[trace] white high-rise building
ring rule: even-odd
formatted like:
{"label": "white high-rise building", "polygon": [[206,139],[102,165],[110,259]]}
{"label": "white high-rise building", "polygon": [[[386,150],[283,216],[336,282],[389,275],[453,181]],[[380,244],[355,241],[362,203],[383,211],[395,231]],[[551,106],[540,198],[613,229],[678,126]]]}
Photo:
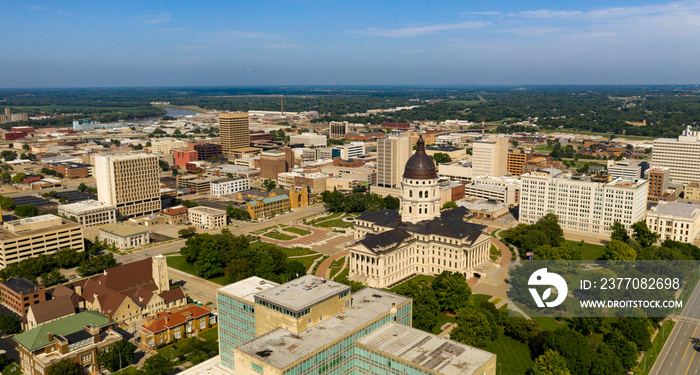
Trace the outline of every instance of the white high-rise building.
{"label": "white high-rise building", "polygon": [[554,168],[521,175],[522,185],[520,195],[519,218],[522,223],[533,224],[549,212],[557,215],[562,229],[609,236],[611,225],[616,221],[621,223],[628,229],[632,224],[645,219],[648,188],[648,181],[643,179],[625,179],[619,178],[607,183],[592,181],[588,176],[572,176]]}
{"label": "white high-rise building", "polygon": [[700,131],[694,130],[689,126],[678,139],[662,138],[656,139],[653,144],[651,165],[670,168],[670,177],[673,182],[687,183],[696,181],[700,181]]}
{"label": "white high-rise building", "polygon": [[404,136],[391,136],[377,140],[377,187],[392,189],[400,189],[401,185],[403,171],[406,164],[412,153],[411,141],[410,137]]}
{"label": "white high-rise building", "polygon": [[508,173],[507,168],[508,138],[502,137],[475,141],[473,143],[473,156],[472,160],[473,172],[474,176],[483,175],[488,175],[494,177],[504,176]]}
{"label": "white high-rise building", "polygon": [[118,218],[126,218],[147,215],[161,211],[159,171],[158,157],[154,155],[142,154],[127,154],[125,155],[95,155],[95,169],[99,201],[116,207]]}

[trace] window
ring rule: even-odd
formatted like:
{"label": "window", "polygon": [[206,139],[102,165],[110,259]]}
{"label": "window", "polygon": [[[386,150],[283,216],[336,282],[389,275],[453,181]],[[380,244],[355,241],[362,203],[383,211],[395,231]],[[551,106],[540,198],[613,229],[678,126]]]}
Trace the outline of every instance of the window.
{"label": "window", "polygon": [[260,366],[254,363],[251,363],[251,369],[252,369],[257,372],[262,374],[263,372],[263,368]]}

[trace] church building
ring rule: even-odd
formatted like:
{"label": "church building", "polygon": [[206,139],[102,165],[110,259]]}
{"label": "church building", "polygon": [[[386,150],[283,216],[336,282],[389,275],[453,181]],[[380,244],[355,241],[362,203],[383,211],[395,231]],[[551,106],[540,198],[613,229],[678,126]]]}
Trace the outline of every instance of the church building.
{"label": "church building", "polygon": [[350,254],[350,280],[362,282],[373,288],[384,288],[417,274],[436,275],[444,271],[461,272],[468,278],[474,276],[476,267],[490,260],[490,237],[484,234],[485,226],[466,222],[465,217],[469,210],[462,207],[441,212],[438,178],[435,164],[425,151],[425,143],[421,136],[418,140],[415,154],[411,156],[406,164],[403,176],[400,210],[385,209],[373,212],[365,212],[355,219],[355,242],[349,246]]}

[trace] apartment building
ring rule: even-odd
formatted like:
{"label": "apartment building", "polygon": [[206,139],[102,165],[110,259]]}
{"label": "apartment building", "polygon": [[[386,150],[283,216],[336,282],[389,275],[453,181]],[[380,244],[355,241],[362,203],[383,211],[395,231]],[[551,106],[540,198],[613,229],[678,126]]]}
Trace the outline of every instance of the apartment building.
{"label": "apartment building", "polygon": [[520,176],[523,172],[523,165],[527,162],[529,154],[524,153],[519,149],[515,149],[507,154],[507,170],[510,175],[516,176]]}
{"label": "apartment building", "polygon": [[691,129],[689,125],[684,132],[676,139],[664,138],[655,139],[653,144],[652,153],[652,165],[660,167],[667,167],[671,170],[669,175],[672,181],[681,183],[700,182],[700,131]]}
{"label": "apartment building", "polygon": [[98,200],[108,205],[116,206],[117,218],[128,218],[152,214],[161,211],[159,169],[158,156],[146,154],[126,154],[124,155],[95,155],[95,162],[96,177],[98,192]]}
{"label": "apartment building", "polygon": [[235,112],[231,113],[219,113],[219,133],[224,156],[230,158],[234,158],[234,149],[249,147],[250,145],[249,120],[249,114],[246,112]]}
{"label": "apartment building", "polygon": [[347,121],[341,122],[331,121],[329,124],[329,135],[330,139],[344,139],[346,134],[349,132],[349,125]]}
{"label": "apartment building", "polygon": [[641,179],[630,180],[618,178],[610,182],[597,182],[586,176],[566,174],[556,168],[523,174],[520,203],[520,221],[527,224],[533,224],[549,212],[558,215],[560,227],[565,230],[582,232],[605,236],[610,235],[610,227],[616,221],[621,223],[627,228],[645,218],[648,190],[648,181]]}
{"label": "apartment building", "polygon": [[649,229],[659,234],[661,241],[668,239],[681,242],[689,243],[693,243],[700,229],[700,205],[683,203],[669,202],[661,202],[656,206],[652,207],[647,213],[646,222]]}
{"label": "apartment building", "polygon": [[505,176],[508,172],[507,165],[508,143],[508,138],[503,137],[474,141],[473,144],[473,154],[472,163],[474,171],[474,175],[487,175],[495,177]]}
{"label": "apartment building", "polygon": [[116,206],[107,204],[103,202],[92,200],[87,200],[74,203],[66,204],[58,206],[58,215],[69,219],[75,221],[83,227],[89,227],[117,222],[116,221]]}
{"label": "apartment building", "polygon": [[193,207],[188,210],[188,216],[190,224],[206,229],[217,229],[225,227],[227,223],[226,215],[225,211],[203,206],[196,206],[198,207]]}
{"label": "apartment building", "polygon": [[3,228],[0,232],[0,269],[11,263],[15,263],[30,257],[35,257],[41,254],[52,254],[58,250],[67,247],[72,248],[79,252],[84,250],[84,243],[81,225],[54,215],[50,214],[11,221],[3,223]]}
{"label": "apartment building", "polygon": [[[398,196],[400,194],[400,190],[402,179],[402,175],[405,165],[412,153],[412,147],[410,137],[402,136],[391,136],[377,141],[377,167],[376,171],[377,175],[376,186],[372,186],[372,192],[377,194]],[[383,190],[389,190],[384,194]]]}
{"label": "apartment building", "polygon": [[247,178],[233,178],[231,179],[227,179],[211,182],[210,187],[211,195],[218,197],[230,194],[249,189],[250,187],[250,180]]}
{"label": "apartment building", "polygon": [[[378,289],[367,288],[352,294],[348,286],[308,274],[281,285],[256,277],[246,279],[219,289],[218,294],[221,365],[237,373],[292,374],[315,374],[327,372],[336,374],[373,373],[384,370],[415,374],[496,374],[496,355],[410,328],[413,302],[408,298]],[[459,361],[441,354],[446,351],[460,357]],[[407,342],[413,350],[406,350]],[[278,349],[281,342],[284,349]]]}
{"label": "apartment building", "polygon": [[291,204],[289,196],[283,194],[275,196],[259,199],[255,199],[251,200],[246,203],[246,209],[250,214],[252,219],[255,219],[288,211],[291,209]]}

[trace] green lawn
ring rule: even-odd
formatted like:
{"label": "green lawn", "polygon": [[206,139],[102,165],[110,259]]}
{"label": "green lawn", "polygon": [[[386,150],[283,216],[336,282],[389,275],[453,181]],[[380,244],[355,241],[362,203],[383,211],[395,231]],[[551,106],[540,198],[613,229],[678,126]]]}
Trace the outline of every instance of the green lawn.
{"label": "green lawn", "polygon": [[301,235],[308,235],[312,233],[313,232],[304,229],[293,227],[287,227],[282,230],[289,232]]}
{"label": "green lawn", "polygon": [[[185,346],[184,344],[189,341],[197,339],[196,337],[191,337],[184,340],[180,341],[173,345],[168,346],[158,350],[158,353],[164,356],[169,359],[177,360],[177,357],[182,353],[181,348]],[[171,350],[172,347],[172,352]]]}
{"label": "green lawn", "polygon": [[346,269],[336,275],[335,276],[336,280],[337,279],[347,278],[349,274],[349,268],[346,268]]}
{"label": "green lawn", "polygon": [[490,256],[491,260],[495,260],[499,258],[502,254],[501,250],[496,247],[495,245],[491,244],[490,251]]}
{"label": "green lawn", "polygon": [[333,268],[330,269],[330,279],[333,279],[335,275],[336,274],[340,271],[345,260],[345,257],[343,257],[335,261],[338,265],[337,267]]}
{"label": "green lawn", "polygon": [[218,340],[218,327],[213,328],[199,334],[199,337],[207,341],[214,341]]}
{"label": "green lawn", "polygon": [[456,321],[455,317],[449,316],[442,312],[441,311],[438,315],[437,324],[434,326],[432,334],[438,334],[442,332],[441,327],[446,323],[453,323]]}
{"label": "green lawn", "polygon": [[507,336],[501,334],[498,339],[490,343],[486,350],[497,355],[497,363],[501,365],[497,367],[497,373],[505,375],[525,375],[532,367],[534,363],[530,356],[530,351],[527,344],[522,343]]}
{"label": "green lawn", "polygon": [[[126,367],[119,371],[115,372],[111,374],[118,375],[134,375],[138,373],[138,369],[134,366],[128,366],[130,367]],[[12,372],[11,372],[7,372],[7,374],[16,374]],[[16,372],[17,375],[20,372]]]}
{"label": "green lawn", "polygon": [[420,283],[432,283],[433,281],[436,277],[432,276],[424,275],[417,275],[397,285],[390,289],[388,290],[391,292],[396,293],[396,292],[402,285],[407,284],[410,280],[416,281]]}
{"label": "green lawn", "polygon": [[338,213],[333,213],[329,215],[317,218],[306,223],[308,224],[314,224],[323,221],[333,219],[339,217],[344,214],[341,212],[336,212]]}
{"label": "green lawn", "polygon": [[297,236],[293,236],[289,235],[279,232],[269,232],[264,234],[263,235],[263,236],[274,239],[279,240],[285,241],[294,239]]}
{"label": "green lawn", "polygon": [[567,323],[561,323],[554,319],[555,318],[543,317],[534,317],[531,319],[539,324],[541,329],[544,330],[549,331],[553,331],[559,328],[565,327]]}
{"label": "green lawn", "polygon": [[594,260],[601,259],[605,251],[604,246],[600,245],[585,243],[584,242],[582,246],[580,242],[565,240],[567,242],[571,244],[580,248],[581,250],[583,260]]}
{"label": "green lawn", "polygon": [[[17,375],[22,374],[20,366],[13,362],[3,368],[2,374],[11,374],[9,375],[15,374]],[[135,372],[124,372],[124,374],[129,374]]]}
{"label": "green lawn", "polygon": [[646,361],[646,365],[644,358],[641,359],[637,367],[633,369],[635,375],[644,375],[648,374],[670,334],[675,322],[669,320],[664,323],[665,330],[660,330],[652,342],[652,347],[645,353]]}
{"label": "green lawn", "polygon": [[334,220],[329,220],[320,222],[315,225],[318,227],[333,227],[350,228],[354,228],[354,226],[352,222],[348,222],[344,221],[341,219],[332,219]]}
{"label": "green lawn", "polygon": [[306,248],[300,247],[294,247],[292,248],[281,248],[282,252],[289,257],[296,256],[308,255],[317,254],[317,253],[313,251]]}
{"label": "green lawn", "polygon": [[[190,264],[185,261],[184,257],[180,256],[167,256],[166,261],[168,266],[176,269],[199,277],[199,274],[196,266]],[[226,280],[225,276],[217,276],[208,280],[221,285],[227,285],[228,283]]]}
{"label": "green lawn", "polygon": [[301,262],[304,266],[307,271],[313,263],[315,259],[319,258],[321,254],[315,254],[317,255],[312,255],[305,257],[298,258],[288,259],[288,261],[292,261],[295,260]]}

